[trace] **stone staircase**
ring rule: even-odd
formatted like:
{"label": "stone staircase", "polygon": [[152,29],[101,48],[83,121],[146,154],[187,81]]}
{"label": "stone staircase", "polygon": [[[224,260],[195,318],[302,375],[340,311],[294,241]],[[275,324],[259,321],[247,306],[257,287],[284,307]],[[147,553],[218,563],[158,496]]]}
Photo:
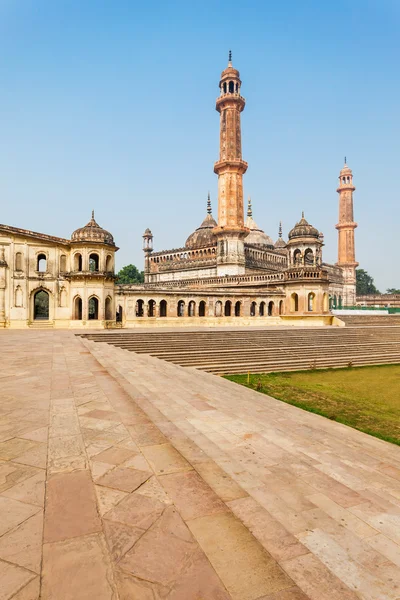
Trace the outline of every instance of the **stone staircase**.
{"label": "stone staircase", "polygon": [[84,337],[96,342],[104,342],[138,354],[147,354],[181,366],[191,367],[217,374],[303,370],[314,368],[321,368],[400,363],[400,327],[378,327],[372,325],[368,327],[328,328],[280,329],[236,330],[141,332],[119,332],[84,334]]}
{"label": "stone staircase", "polygon": [[36,320],[38,321],[33,321],[29,322],[29,327],[33,329],[53,329],[54,327],[54,321],[44,321]]}
{"label": "stone staircase", "polygon": [[380,326],[400,326],[400,314],[387,315],[385,314],[378,314],[376,315],[337,315],[339,319],[345,322],[347,326],[361,327]]}

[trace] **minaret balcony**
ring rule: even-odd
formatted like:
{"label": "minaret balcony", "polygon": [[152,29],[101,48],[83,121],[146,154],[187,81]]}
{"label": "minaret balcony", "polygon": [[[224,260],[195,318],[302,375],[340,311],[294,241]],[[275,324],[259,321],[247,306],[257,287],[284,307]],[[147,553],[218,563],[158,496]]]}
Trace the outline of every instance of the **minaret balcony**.
{"label": "minaret balcony", "polygon": [[247,170],[248,166],[247,162],[241,159],[227,159],[225,160],[220,160],[214,163],[214,172],[217,174],[228,171],[232,171],[238,173],[244,174]]}
{"label": "minaret balcony", "polygon": [[227,93],[223,94],[216,99],[216,110],[219,112],[226,106],[232,105],[238,108],[240,113],[244,109],[246,102],[245,98],[240,95],[240,93],[233,92],[231,93]]}

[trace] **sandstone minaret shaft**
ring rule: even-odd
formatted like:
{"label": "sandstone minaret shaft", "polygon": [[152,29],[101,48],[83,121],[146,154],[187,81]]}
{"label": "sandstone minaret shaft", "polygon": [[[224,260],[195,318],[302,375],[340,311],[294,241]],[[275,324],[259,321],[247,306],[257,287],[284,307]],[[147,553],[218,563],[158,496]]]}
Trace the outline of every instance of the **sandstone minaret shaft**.
{"label": "sandstone minaret shaft", "polygon": [[220,114],[220,154],[219,159],[214,166],[214,171],[218,176],[218,225],[215,231],[218,240],[217,269],[218,275],[230,275],[243,274],[245,270],[244,239],[249,231],[244,226],[243,187],[242,178],[247,169],[247,163],[242,160],[240,115],[245,105],[245,100],[240,94],[241,81],[239,72],[232,67],[230,52],[228,66],[222,73],[219,85],[221,93],[216,102],[216,109]]}
{"label": "sandstone minaret shaft", "polygon": [[355,254],[354,231],[358,224],[354,222],[353,205],[353,193],[356,189],[353,184],[353,175],[345,160],[345,164],[339,175],[339,187],[336,189],[339,194],[339,221],[336,227],[338,230],[338,260],[337,265],[343,269],[344,279],[344,306],[350,306],[355,305],[356,299],[356,268],[359,264],[355,259]]}

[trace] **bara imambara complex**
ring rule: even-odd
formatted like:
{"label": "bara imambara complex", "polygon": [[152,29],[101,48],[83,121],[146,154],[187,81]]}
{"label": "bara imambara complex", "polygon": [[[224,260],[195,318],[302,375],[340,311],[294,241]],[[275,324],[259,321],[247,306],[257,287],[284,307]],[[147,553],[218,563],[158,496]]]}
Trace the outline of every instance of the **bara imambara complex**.
{"label": "bara imambara complex", "polygon": [[353,203],[353,178],[351,169],[345,164],[339,175],[338,261],[334,266],[323,262],[323,234],[302,216],[289,232],[287,241],[283,239],[281,226],[277,241],[273,241],[254,221],[250,199],[244,219],[243,181],[248,165],[242,157],[241,142],[241,113],[245,106],[239,71],[233,68],[230,53],[228,67],[221,73],[216,109],[220,115],[220,155],[213,169],[218,177],[218,214],[213,217],[209,198],[206,216],[201,224],[187,239],[185,245],[171,250],[154,251],[152,232],[147,228],[143,237],[145,282],[139,285],[119,284],[115,274],[115,254],[118,249],[112,235],[97,224],[93,213],[90,221],[66,239],[0,224],[0,327],[23,328],[27,327],[70,328],[200,325],[327,325],[342,324],[331,312],[331,308],[355,305],[355,270],[358,264],[355,259]]}

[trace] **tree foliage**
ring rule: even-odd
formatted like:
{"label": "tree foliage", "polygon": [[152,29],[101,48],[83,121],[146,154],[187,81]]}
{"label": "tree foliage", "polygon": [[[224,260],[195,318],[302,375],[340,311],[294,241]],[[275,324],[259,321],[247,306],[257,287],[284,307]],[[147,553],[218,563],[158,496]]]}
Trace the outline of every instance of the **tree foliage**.
{"label": "tree foliage", "polygon": [[131,264],[125,266],[117,273],[118,283],[121,284],[140,284],[144,282],[144,272],[138,270],[136,266]]}
{"label": "tree foliage", "polygon": [[356,269],[356,295],[380,294],[379,290],[375,286],[373,278],[368,274],[368,272],[363,269]]}
{"label": "tree foliage", "polygon": [[388,288],[386,291],[387,294],[400,294],[400,289],[392,288]]}

